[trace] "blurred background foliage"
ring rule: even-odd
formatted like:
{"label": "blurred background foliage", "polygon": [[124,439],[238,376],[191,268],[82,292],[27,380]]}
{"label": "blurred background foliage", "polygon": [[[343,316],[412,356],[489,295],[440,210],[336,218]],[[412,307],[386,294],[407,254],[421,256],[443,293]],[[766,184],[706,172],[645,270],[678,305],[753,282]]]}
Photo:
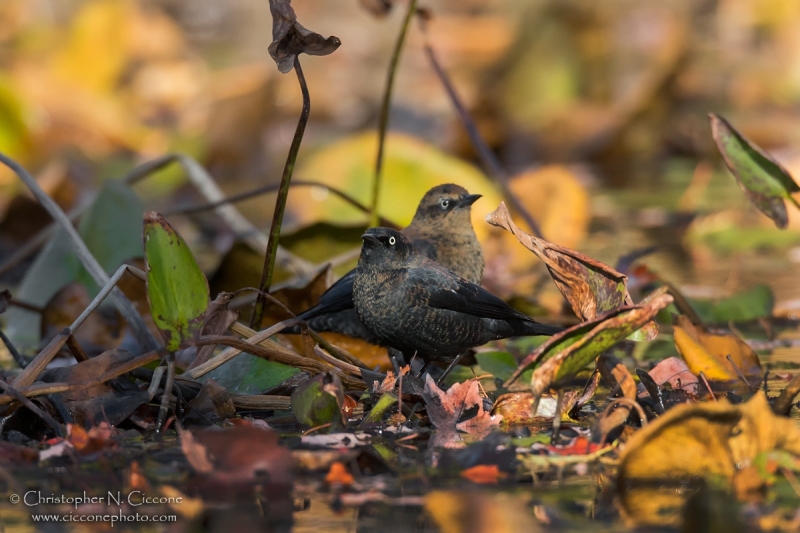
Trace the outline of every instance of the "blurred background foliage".
{"label": "blurred background foliage", "polygon": [[[796,315],[800,308],[800,214],[790,208],[790,228],[782,233],[751,207],[723,166],[711,138],[706,113],[719,112],[796,174],[800,172],[800,4],[795,0],[666,0],[657,3],[628,0],[433,0],[423,4],[433,15],[428,31],[432,44],[483,134],[513,178],[511,187],[540,223],[545,237],[611,264],[634,249],[657,244],[640,280],[657,275],[679,283],[690,296],[726,296],[766,281],[776,291],[778,314]],[[138,164],[170,152],[184,152],[200,160],[228,195],[278,181],[302,103],[294,75],[281,75],[267,53],[272,25],[267,0],[5,0],[0,3],[0,150],[24,163],[67,211],[108,179],[119,177]],[[400,225],[408,223],[423,192],[435,184],[452,180],[486,196],[474,206],[474,222],[488,256],[485,284],[507,297],[519,296],[557,313],[563,301],[531,254],[482,220],[502,199],[499,188],[485,174],[452,105],[423,52],[424,36],[412,25],[398,72],[380,207],[381,214]],[[341,39],[343,45],[329,57],[302,57],[313,106],[294,177],[331,184],[368,204],[376,147],[375,131],[388,62],[404,5],[379,18],[368,12],[375,0],[294,0],[293,6],[304,26]],[[284,230],[292,250],[314,264],[358,245],[358,232],[341,230],[366,224],[366,216],[321,188],[296,188],[290,195]],[[194,247],[216,290],[257,284],[261,262],[212,213],[170,218]],[[9,170],[0,168],[0,258],[13,253],[48,222]],[[135,186],[147,208],[163,210],[203,202],[177,166]],[[275,197],[266,195],[237,204],[243,213],[260,229],[268,229]],[[0,285],[15,286],[27,272],[23,266],[0,278]]]}

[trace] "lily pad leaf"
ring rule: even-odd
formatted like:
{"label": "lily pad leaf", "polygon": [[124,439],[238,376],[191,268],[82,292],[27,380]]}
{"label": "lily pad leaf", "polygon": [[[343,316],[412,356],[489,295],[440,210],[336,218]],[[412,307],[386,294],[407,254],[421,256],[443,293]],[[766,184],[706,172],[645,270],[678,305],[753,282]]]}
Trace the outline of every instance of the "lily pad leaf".
{"label": "lily pad leaf", "polygon": [[797,200],[792,197],[792,193],[800,192],[800,187],[780,164],[743,136],[723,118],[713,113],[709,115],[712,131],[712,136],[728,168],[734,176],[738,184],[748,198],[758,209],[772,220],[778,228],[786,228],[789,220],[784,200],[787,199],[800,208]]}
{"label": "lily pad leaf", "polygon": [[168,350],[175,351],[200,332],[203,325],[203,318],[209,303],[209,290],[206,278],[200,269],[186,243],[161,214],[151,211],[144,214],[144,243],[147,279],[147,293],[153,320],[163,336]]}

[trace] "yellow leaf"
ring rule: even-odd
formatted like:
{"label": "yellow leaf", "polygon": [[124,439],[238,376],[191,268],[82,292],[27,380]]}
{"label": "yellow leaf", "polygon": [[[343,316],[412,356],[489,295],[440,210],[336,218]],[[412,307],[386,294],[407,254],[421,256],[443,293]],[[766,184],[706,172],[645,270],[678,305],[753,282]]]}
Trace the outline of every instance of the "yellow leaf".
{"label": "yellow leaf", "polygon": [[702,477],[716,486],[730,487],[737,477],[759,454],[773,450],[782,450],[795,455],[800,454],[800,429],[794,422],[773,413],[764,394],[760,392],[744,404],[732,405],[725,401],[677,406],[635,434],[626,444],[620,459],[618,487],[626,516],[638,523],[673,525],[680,519],[678,513],[691,491],[679,490],[682,485]]}
{"label": "yellow leaf", "polygon": [[[427,190],[442,183],[455,183],[464,187],[471,193],[484,195],[472,208],[472,222],[488,261],[501,265],[502,276],[527,274],[538,260],[516,244],[514,236],[500,229],[491,227],[484,222],[485,218],[503,199],[499,187],[474,166],[447,154],[425,142],[403,134],[391,133],[387,137],[379,210],[381,215],[403,226],[410,223],[420,199]],[[539,223],[548,240],[567,246],[576,246],[585,236],[590,214],[588,195],[578,179],[565,167],[553,165],[525,172],[511,180],[511,188]],[[345,191],[365,205],[370,204],[378,137],[372,132],[357,135],[329,145],[308,158],[296,172],[297,179],[316,180]],[[367,215],[337,197],[320,190],[298,188],[291,191],[287,206],[287,219],[293,226],[302,227],[321,221],[344,225],[366,224]],[[527,227],[516,217],[523,228]]]}
{"label": "yellow leaf", "polygon": [[726,357],[730,355],[734,364],[744,376],[760,377],[762,373],[760,363],[756,354],[744,341],[731,334],[712,334],[705,331],[700,327],[693,325],[687,317],[679,316],[674,327],[674,336],[676,347],[692,373],[698,376],[701,370],[709,381],[730,381],[739,379],[738,374],[731,363]]}

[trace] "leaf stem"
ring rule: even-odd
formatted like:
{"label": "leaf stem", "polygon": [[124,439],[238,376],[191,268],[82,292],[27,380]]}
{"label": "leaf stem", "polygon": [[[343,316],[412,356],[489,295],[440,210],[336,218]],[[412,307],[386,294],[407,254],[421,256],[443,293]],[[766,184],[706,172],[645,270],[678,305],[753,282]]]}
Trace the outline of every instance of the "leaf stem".
{"label": "leaf stem", "polygon": [[294,67],[302,93],[303,104],[301,113],[289,151],[281,180],[272,222],[259,289],[263,292],[257,298],[250,326],[255,329],[260,329],[266,299],[263,293],[269,293],[276,258],[281,227],[292,176],[301,143],[310,112],[310,98],[307,85],[300,65],[299,58],[295,57]]}
{"label": "leaf stem", "polygon": [[486,170],[500,186],[506,199],[511,206],[525,221],[536,237],[543,238],[540,227],[536,220],[522,204],[515,193],[511,189],[509,185],[509,176],[481,135],[475,122],[463,103],[449,77],[441,65],[436,54],[429,41],[426,29],[426,20],[420,16],[420,28],[425,37],[424,48],[432,67],[439,78],[459,117],[481,162]]}
{"label": "leaf stem", "polygon": [[378,200],[380,191],[385,145],[385,139],[388,127],[392,95],[396,73],[410,22],[416,12],[417,0],[410,0],[393,52],[388,69],[385,88],[380,112],[378,146],[372,192],[369,226],[375,226],[379,223],[378,206]]}

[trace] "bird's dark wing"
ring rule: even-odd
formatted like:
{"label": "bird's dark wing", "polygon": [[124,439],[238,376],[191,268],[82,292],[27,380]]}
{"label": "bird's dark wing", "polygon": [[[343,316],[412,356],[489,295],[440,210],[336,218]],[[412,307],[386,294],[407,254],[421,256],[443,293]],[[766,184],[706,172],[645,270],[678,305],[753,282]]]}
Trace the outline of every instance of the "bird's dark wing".
{"label": "bird's dark wing", "polygon": [[297,316],[305,320],[327,313],[331,313],[355,307],[354,306],[353,299],[353,286],[357,269],[353,269],[347,273],[329,288],[320,298],[316,305]]}
{"label": "bird's dark wing", "polygon": [[435,247],[428,240],[421,238],[412,240],[412,244],[416,251],[430,259],[436,261],[437,259],[437,253]]}
{"label": "bird's dark wing", "polygon": [[448,283],[437,283],[435,279],[428,280],[425,285],[425,289],[429,296],[428,305],[432,307],[456,311],[484,318],[501,319],[514,319],[531,320],[527,316],[514,309],[501,299],[480,286],[452,275]]}

